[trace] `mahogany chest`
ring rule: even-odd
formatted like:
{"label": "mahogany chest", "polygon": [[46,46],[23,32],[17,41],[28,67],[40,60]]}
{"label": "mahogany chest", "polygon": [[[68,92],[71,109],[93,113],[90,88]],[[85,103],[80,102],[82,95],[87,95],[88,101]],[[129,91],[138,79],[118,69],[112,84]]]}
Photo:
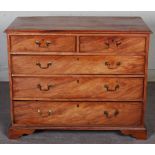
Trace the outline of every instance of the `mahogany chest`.
{"label": "mahogany chest", "polygon": [[147,75],[149,42],[150,30],[140,17],[77,17],[19,17],[6,29],[8,46],[9,70],[11,105],[11,125],[9,129],[9,138],[17,138],[25,134],[30,134],[39,129],[64,130],[120,130],[123,134],[132,136],[138,139],[147,139],[147,132],[144,124],[146,101]]}

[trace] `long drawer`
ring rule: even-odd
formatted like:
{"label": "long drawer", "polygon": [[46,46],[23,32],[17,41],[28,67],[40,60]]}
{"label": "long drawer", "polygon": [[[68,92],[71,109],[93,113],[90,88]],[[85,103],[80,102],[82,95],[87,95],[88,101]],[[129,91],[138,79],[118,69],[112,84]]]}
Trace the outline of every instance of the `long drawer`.
{"label": "long drawer", "polygon": [[111,52],[118,53],[118,54],[122,53],[126,54],[131,52],[140,54],[143,52],[145,52],[145,45],[146,45],[145,41],[145,37],[140,37],[122,36],[81,36],[80,39],[80,52],[107,52],[105,53]]}
{"label": "long drawer", "polygon": [[74,36],[70,36],[52,35],[32,35],[18,35],[16,36],[11,36],[11,51],[14,52],[75,52],[76,48],[76,40]]}
{"label": "long drawer", "polygon": [[99,126],[133,126],[137,126],[141,124],[142,110],[142,103],[140,102],[49,102],[41,101],[43,102],[37,101],[14,101],[14,121],[16,124],[29,125],[35,125],[64,126]]}
{"label": "long drawer", "polygon": [[42,75],[63,74],[144,74],[144,57],[142,56],[63,56],[32,56],[25,56],[21,55],[19,56],[12,56],[12,73],[15,74],[31,74]]}
{"label": "long drawer", "polygon": [[112,78],[106,77],[80,77],[76,76],[64,77],[58,76],[60,77],[28,77],[24,78],[20,77],[14,77],[13,80],[13,98],[27,98],[31,99],[35,98],[52,99],[91,99],[114,100],[142,100],[143,96],[143,78],[116,78],[110,77]]}

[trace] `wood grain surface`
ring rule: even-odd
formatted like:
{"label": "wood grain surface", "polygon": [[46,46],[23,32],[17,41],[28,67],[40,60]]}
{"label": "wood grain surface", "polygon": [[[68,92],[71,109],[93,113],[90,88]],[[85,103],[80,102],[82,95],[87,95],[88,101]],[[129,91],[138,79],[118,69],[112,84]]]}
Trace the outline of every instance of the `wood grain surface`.
{"label": "wood grain surface", "polygon": [[56,76],[58,77],[46,78],[35,78],[37,77],[31,78],[22,78],[14,77],[13,80],[13,97],[16,98],[44,98],[46,101],[46,98],[51,99],[93,99],[114,100],[142,100],[143,94],[143,78],[116,78],[86,77],[62,77]]}
{"label": "wood grain surface", "polygon": [[21,36],[15,35],[17,36],[11,36],[11,51],[22,52],[29,51],[34,52],[32,51],[43,52],[53,52],[51,51],[59,52],[63,51],[64,52],[74,52],[76,47],[75,44],[75,37],[71,36],[51,36],[45,35],[47,36],[31,35],[25,35]]}
{"label": "wood grain surface", "polygon": [[11,124],[8,134],[9,138],[15,139],[25,134],[30,134],[39,129],[82,130],[120,130],[123,134],[132,136],[138,139],[147,139],[147,133],[144,122],[146,106],[146,96],[148,60],[149,40],[150,30],[140,17],[97,17],[18,17],[6,30],[7,34],[10,89],[11,107]]}
{"label": "wood grain surface", "polygon": [[[63,126],[139,126],[141,123],[142,108],[142,104],[139,102],[50,102],[30,101],[14,101],[14,109],[15,123],[19,125],[40,125]],[[51,113],[48,112],[51,111]]]}
{"label": "wood grain surface", "polygon": [[66,31],[70,33],[70,32],[74,31],[82,31],[87,32],[87,33],[91,31],[98,32],[106,32],[110,33],[113,32],[117,32],[122,33],[120,32],[137,33],[150,33],[151,31],[148,27],[140,17],[118,17],[90,16],[51,16],[44,17],[46,16],[42,17],[17,17],[14,21],[6,30],[7,33],[12,32],[59,32]]}
{"label": "wood grain surface", "polygon": [[100,36],[83,36],[81,37],[80,38],[80,52],[111,52],[122,53],[135,52],[139,54],[140,54],[145,51],[145,38],[143,37],[133,37],[127,36],[129,37],[113,36],[108,37]]}
{"label": "wood grain surface", "polygon": [[50,75],[59,74],[63,75],[64,74],[97,74],[144,74],[144,64],[145,66],[144,57],[142,56],[43,56],[32,55],[26,56],[21,55],[17,56],[12,56],[12,73],[15,74],[40,75]]}

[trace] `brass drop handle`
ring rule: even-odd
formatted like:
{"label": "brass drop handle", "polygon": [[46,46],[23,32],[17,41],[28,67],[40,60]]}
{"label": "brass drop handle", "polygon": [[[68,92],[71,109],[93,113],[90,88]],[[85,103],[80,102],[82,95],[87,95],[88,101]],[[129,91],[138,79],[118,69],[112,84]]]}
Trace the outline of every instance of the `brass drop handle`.
{"label": "brass drop handle", "polygon": [[123,43],[120,41],[115,41],[115,45],[118,47]]}
{"label": "brass drop handle", "polygon": [[110,45],[109,41],[107,41],[103,44],[105,44],[108,49],[110,46]]}
{"label": "brass drop handle", "polygon": [[109,47],[113,45],[118,48],[122,43],[120,40],[110,39],[109,39],[103,43],[105,44],[107,48],[111,48]]}
{"label": "brass drop handle", "polygon": [[41,91],[49,91],[52,86],[53,85],[46,85],[48,86],[43,88],[40,83],[39,85],[38,83],[37,88]]}
{"label": "brass drop handle", "polygon": [[52,114],[52,110],[48,110],[48,112],[46,113],[41,112],[41,110],[39,108],[37,111],[40,116],[43,117],[47,117],[51,115]]}
{"label": "brass drop handle", "polygon": [[105,64],[105,67],[106,65],[108,69],[117,69],[121,64],[121,62],[114,63],[114,64],[107,61],[103,64]]}
{"label": "brass drop handle", "polygon": [[44,38],[43,40],[39,41],[41,40],[35,40],[35,44],[39,47],[43,48],[47,48],[51,43],[52,45],[52,42],[48,40],[46,41],[44,41]]}
{"label": "brass drop handle", "polygon": [[115,117],[119,114],[119,111],[117,110],[114,110],[110,111],[104,111],[104,113],[103,113],[106,118],[110,118]]}
{"label": "brass drop handle", "polygon": [[51,44],[52,44],[52,42],[48,40],[46,42],[47,47],[48,46]]}
{"label": "brass drop handle", "polygon": [[47,69],[53,64],[51,62],[47,63],[47,65],[46,66],[42,66],[42,64],[38,62],[35,64],[40,67],[42,69]]}
{"label": "brass drop handle", "polygon": [[104,89],[105,88],[107,92],[112,92],[117,91],[120,87],[121,86],[117,85],[113,88],[115,89],[110,89],[108,85],[104,85]]}

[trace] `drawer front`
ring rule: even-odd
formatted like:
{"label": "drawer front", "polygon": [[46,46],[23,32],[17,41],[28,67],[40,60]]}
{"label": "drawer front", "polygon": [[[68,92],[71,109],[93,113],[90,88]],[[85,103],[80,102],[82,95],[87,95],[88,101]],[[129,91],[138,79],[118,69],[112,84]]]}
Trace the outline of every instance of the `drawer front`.
{"label": "drawer front", "polygon": [[63,74],[144,74],[144,57],[142,56],[12,56],[12,70],[13,74],[31,74],[42,75]]}
{"label": "drawer front", "polygon": [[35,125],[68,126],[122,126],[137,126],[141,124],[142,112],[142,103],[138,102],[53,102],[25,101],[14,101],[14,120],[16,124],[31,125]]}
{"label": "drawer front", "polygon": [[104,52],[109,53],[107,52],[123,53],[134,52],[134,53],[138,52],[138,53],[146,51],[145,50],[145,38],[143,37],[128,37],[114,36],[110,37],[100,36],[82,36],[84,37],[80,37],[80,52]]}
{"label": "drawer front", "polygon": [[75,37],[69,36],[34,36],[35,35],[29,36],[30,35],[23,36],[17,35],[19,36],[11,36],[11,51],[16,52],[28,52],[26,51],[33,52],[75,52],[76,45],[75,41]]}
{"label": "drawer front", "polygon": [[28,78],[14,77],[13,80],[13,97],[16,98],[26,98],[31,99],[35,98],[40,99],[38,98],[49,99],[93,99],[114,100],[141,100],[143,95],[143,78],[114,78],[92,77],[60,77]]}

